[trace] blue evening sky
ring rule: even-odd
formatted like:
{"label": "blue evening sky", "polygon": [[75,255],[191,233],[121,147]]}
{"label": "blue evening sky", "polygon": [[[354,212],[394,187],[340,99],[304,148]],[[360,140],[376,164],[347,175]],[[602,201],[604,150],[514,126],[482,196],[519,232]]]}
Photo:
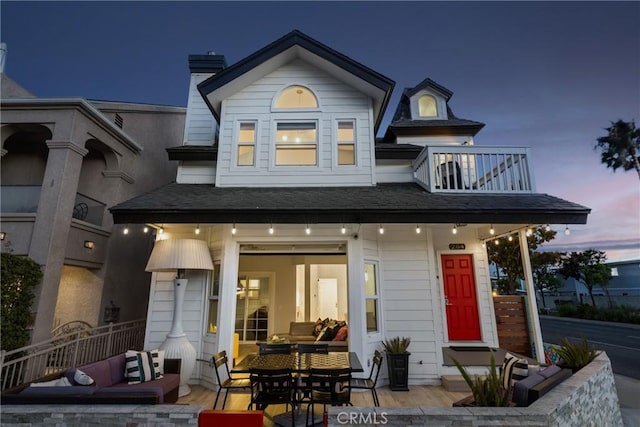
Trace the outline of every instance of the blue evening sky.
{"label": "blue evening sky", "polygon": [[611,120],[640,120],[640,2],[151,2],[0,2],[0,37],[8,46],[5,73],[34,94],[41,97],[69,97],[186,106],[189,77],[187,55],[214,52],[225,55],[230,65],[296,28],[315,39],[394,80],[397,84],[381,129],[387,128],[403,87],[411,87],[428,77],[454,92],[450,105],[457,116],[487,123],[474,140],[477,145],[531,146],[538,190],[593,208],[587,226],[573,226],[571,236],[564,236],[562,224],[553,245],[559,249],[582,250],[591,247],[607,251],[610,260],[640,259],[640,183],[634,171],[613,173],[602,164],[593,146]]}

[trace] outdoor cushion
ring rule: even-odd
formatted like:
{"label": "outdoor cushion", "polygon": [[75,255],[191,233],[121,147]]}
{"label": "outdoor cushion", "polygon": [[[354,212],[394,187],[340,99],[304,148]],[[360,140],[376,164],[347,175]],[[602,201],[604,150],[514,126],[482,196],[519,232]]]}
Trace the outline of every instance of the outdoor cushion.
{"label": "outdoor cushion", "polygon": [[125,381],[124,373],[125,375],[125,357],[124,352],[115,356],[108,358],[105,362],[109,363],[111,374],[111,383],[116,384]]}
{"label": "outdoor cushion", "polygon": [[52,396],[55,395],[91,395],[95,393],[98,387],[88,386],[63,386],[59,387],[53,386],[48,386],[46,387],[27,387],[21,392],[18,394],[27,396],[30,395]]}
{"label": "outdoor cushion", "polygon": [[75,373],[78,368],[89,376],[95,381],[95,386],[100,387],[109,387],[112,383],[112,379],[111,370],[109,364],[104,361],[99,361],[76,368],[68,369],[64,374],[71,382],[72,384],[79,385],[74,380]]}
{"label": "outdoor cushion", "polygon": [[504,361],[502,366],[503,378],[503,385],[505,389],[513,387],[515,383],[527,377],[528,375],[528,362],[526,359],[520,358],[508,352],[505,355]]}
{"label": "outdoor cushion", "polygon": [[159,357],[158,350],[153,350],[151,351],[144,351],[140,352],[136,351],[127,351],[126,354],[125,371],[129,384],[143,383],[161,378],[159,366]]}
{"label": "outdoor cushion", "polygon": [[541,370],[536,373],[540,375],[544,378],[549,378],[562,370],[562,368],[556,365],[552,365],[548,367]]}

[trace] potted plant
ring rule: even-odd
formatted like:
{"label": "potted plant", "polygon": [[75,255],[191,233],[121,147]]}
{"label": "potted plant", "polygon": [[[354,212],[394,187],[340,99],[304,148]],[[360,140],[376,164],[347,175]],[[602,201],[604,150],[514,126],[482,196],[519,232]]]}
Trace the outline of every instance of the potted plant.
{"label": "potted plant", "polygon": [[389,380],[389,387],[395,391],[408,391],[408,378],[409,364],[408,360],[410,354],[407,350],[410,343],[410,338],[406,337],[396,337],[391,339],[383,341],[383,345],[386,351],[387,364]]}
{"label": "potted plant", "polygon": [[467,397],[453,404],[453,406],[472,406],[495,407],[504,407],[511,406],[509,398],[509,390],[503,386],[503,375],[496,366],[494,354],[492,350],[490,362],[490,369],[486,376],[478,376],[472,377],[460,363],[455,358],[451,358],[463,377],[472,392],[472,396]]}
{"label": "potted plant", "polygon": [[585,336],[583,335],[580,343],[576,343],[569,341],[566,337],[561,340],[561,347],[557,348],[556,351],[562,360],[557,364],[570,369],[574,373],[594,360],[599,354],[594,347],[589,345]]}

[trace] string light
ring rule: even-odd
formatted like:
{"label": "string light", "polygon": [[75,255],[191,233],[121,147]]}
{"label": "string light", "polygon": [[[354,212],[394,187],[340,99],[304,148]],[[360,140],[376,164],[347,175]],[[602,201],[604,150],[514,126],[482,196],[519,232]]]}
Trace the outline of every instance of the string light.
{"label": "string light", "polygon": [[379,228],[379,234],[382,234],[380,235],[384,234],[384,229],[380,223]]}
{"label": "string light", "polygon": [[143,229],[143,233],[148,233],[149,229],[146,225]]}
{"label": "string light", "polygon": [[492,236],[493,235],[495,234],[495,230],[493,225],[492,223],[489,231],[489,232]]}
{"label": "string light", "polygon": [[345,226],[343,223],[341,230],[341,234],[344,234],[342,235],[346,234],[346,230],[347,231]]}
{"label": "string light", "polygon": [[495,245],[499,245],[499,240],[497,239],[495,239],[494,242]]}
{"label": "string light", "polygon": [[268,229],[269,234],[273,235],[274,233],[274,229],[272,224],[271,223],[269,230]]}
{"label": "string light", "polygon": [[481,243],[481,247],[484,248],[486,248],[486,244],[485,241],[482,241]]}
{"label": "string light", "polygon": [[545,231],[549,232],[551,229],[550,224],[547,224],[545,227]]}
{"label": "string light", "polygon": [[125,235],[129,234],[129,230],[128,226],[124,226],[126,227],[123,230],[123,234]]}
{"label": "string light", "polygon": [[159,230],[159,234],[161,235],[164,234],[164,230],[163,225],[162,225]]}
{"label": "string light", "polygon": [[309,235],[311,234],[311,230],[308,224],[307,225],[305,231],[306,234]]}
{"label": "string light", "polygon": [[455,225],[453,225],[452,232],[452,234],[455,234],[453,235],[457,234],[457,226]]}
{"label": "string light", "polygon": [[531,236],[533,233],[532,229],[530,228],[529,227],[526,231],[526,236]]}
{"label": "string light", "polygon": [[420,234],[421,233],[421,229],[419,225],[420,224],[416,225],[416,229],[415,230],[416,234]]}
{"label": "string light", "polygon": [[195,230],[195,234],[198,235],[200,234],[200,231],[199,224],[198,224]]}
{"label": "string light", "polygon": [[231,230],[231,234],[234,235],[238,232],[237,231],[236,224],[234,223]]}
{"label": "string light", "polygon": [[513,236],[511,235],[508,236],[508,241],[511,241],[509,242],[513,241]]}
{"label": "string light", "polygon": [[571,231],[569,227],[567,226],[569,225],[567,225],[564,232],[566,236],[567,235],[570,235]]}

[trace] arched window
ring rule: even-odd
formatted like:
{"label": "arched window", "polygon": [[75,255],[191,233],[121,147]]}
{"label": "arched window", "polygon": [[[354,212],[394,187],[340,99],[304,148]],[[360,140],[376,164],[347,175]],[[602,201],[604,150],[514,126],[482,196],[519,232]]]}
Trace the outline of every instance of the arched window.
{"label": "arched window", "polygon": [[305,87],[297,85],[293,85],[283,89],[275,103],[275,108],[290,109],[299,109],[318,108],[318,100],[312,91]]}
{"label": "arched window", "polygon": [[436,101],[434,97],[430,95],[422,95],[419,100],[419,116],[424,117],[434,117],[438,116],[437,111]]}

